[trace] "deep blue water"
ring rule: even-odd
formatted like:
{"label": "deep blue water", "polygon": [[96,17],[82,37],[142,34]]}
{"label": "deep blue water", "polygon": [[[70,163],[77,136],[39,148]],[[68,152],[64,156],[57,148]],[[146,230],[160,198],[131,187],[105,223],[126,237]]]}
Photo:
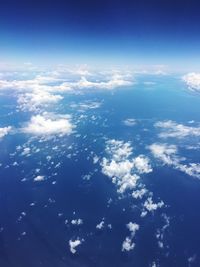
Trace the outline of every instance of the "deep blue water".
{"label": "deep blue water", "polygon": [[[162,199],[166,206],[153,213],[148,214],[145,218],[140,218],[141,208],[141,201],[133,199],[127,191],[120,200],[116,187],[109,178],[102,173],[100,164],[93,165],[91,150],[101,158],[105,155],[105,147],[106,139],[117,139],[131,142],[133,147],[133,155],[144,154],[151,157],[146,145],[163,141],[157,136],[158,130],[153,126],[156,121],[172,120],[186,125],[192,119],[198,127],[200,110],[200,96],[188,91],[185,86],[178,78],[169,76],[157,77],[146,76],[139,79],[138,83],[131,88],[105,92],[88,92],[81,95],[66,95],[57,108],[58,113],[72,114],[76,127],[74,134],[41,142],[36,139],[30,141],[30,136],[19,132],[4,137],[0,144],[0,161],[2,165],[0,169],[0,225],[3,229],[0,233],[0,267],[35,267],[39,266],[50,267],[92,266],[99,267],[144,267],[152,266],[153,262],[162,267],[173,267],[200,266],[200,214],[199,210],[200,196],[200,181],[169,166],[158,165],[151,159],[154,172],[147,174],[142,174],[140,179],[149,191],[153,192],[155,199]],[[0,116],[1,126],[12,125],[19,129],[30,117],[31,113],[16,112],[16,103],[14,97],[10,94],[0,96]],[[189,162],[199,162],[200,150],[193,151],[184,149],[184,145],[196,145],[199,139],[191,137],[184,140],[170,139],[164,142],[180,145],[181,156],[188,157]],[[126,253],[121,251],[122,242],[129,233],[126,224],[131,221],[136,222],[141,226],[134,238],[135,249]],[[102,101],[101,108],[88,110],[82,113],[71,107],[71,103],[78,103],[86,101]],[[170,218],[170,225],[165,232],[163,241],[165,245],[163,249],[158,248],[156,237],[156,231],[164,226],[163,212]],[[77,248],[77,252],[74,256],[69,252],[68,240],[78,237],[85,239],[83,243]],[[31,147],[32,154],[26,158],[16,151],[16,147],[25,145]],[[34,171],[38,168],[48,179],[39,183],[33,182]],[[81,226],[65,225],[65,219],[70,221],[74,218],[81,218],[84,222]],[[122,121],[128,118],[133,118],[139,121],[134,127],[126,127]],[[105,218],[105,224],[112,224],[112,229],[105,228],[100,231],[95,228],[100,221]],[[143,81],[149,80],[156,83],[151,85],[144,85]],[[45,159],[49,154],[52,158],[53,165]],[[84,180],[83,176],[92,173],[90,180]],[[195,260],[189,265],[188,259],[194,256]],[[62,163],[59,169],[54,168],[57,163]],[[88,116],[84,119],[79,120],[81,114]],[[16,160],[20,166],[11,166]],[[27,214],[19,220],[22,211]],[[36,148],[40,148],[40,152],[33,152]],[[108,201],[112,197],[112,203],[108,206]],[[22,178],[27,178],[23,183]],[[97,117],[94,121],[92,116]],[[71,158],[66,156],[72,154]],[[51,183],[56,180],[56,184]],[[29,205],[34,202],[34,206]]]}

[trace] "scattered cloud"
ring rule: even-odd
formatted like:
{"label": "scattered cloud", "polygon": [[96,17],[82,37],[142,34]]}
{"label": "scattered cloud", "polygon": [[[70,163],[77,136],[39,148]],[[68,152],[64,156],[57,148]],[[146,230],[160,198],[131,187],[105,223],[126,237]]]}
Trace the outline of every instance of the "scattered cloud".
{"label": "scattered cloud", "polygon": [[113,183],[117,184],[119,193],[123,193],[127,190],[135,189],[137,181],[140,177],[139,174],[148,173],[152,171],[149,161],[149,159],[142,155],[135,158],[130,158],[132,152],[132,148],[130,142],[125,142],[117,140],[112,139],[107,141],[106,151],[108,155],[108,158],[104,157],[101,163],[102,168],[102,172],[106,175],[111,178]]}
{"label": "scattered cloud", "polygon": [[2,138],[7,135],[8,135],[12,128],[11,126],[6,126],[8,127],[4,127],[0,128],[0,138]]}
{"label": "scattered cloud", "polygon": [[81,219],[73,219],[71,222],[72,225],[79,225],[83,224],[83,220]]}
{"label": "scattered cloud", "polygon": [[39,175],[34,178],[34,182],[40,182],[45,180],[45,177],[41,175]]}
{"label": "scattered cloud", "polygon": [[135,237],[136,231],[140,230],[139,229],[139,225],[135,223],[130,222],[126,225],[130,232],[130,236],[125,238],[125,239],[122,244],[122,251],[129,251],[134,249],[135,245],[135,243],[133,241],[134,235]]}
{"label": "scattered cloud", "polygon": [[81,245],[84,240],[82,239],[77,238],[76,240],[69,240],[69,243],[70,251],[73,255],[74,254],[77,252],[77,247]]}
{"label": "scattered cloud", "polygon": [[161,134],[160,132],[159,137],[163,138],[167,138],[171,137],[176,138],[184,138],[190,136],[195,136],[199,137],[200,135],[200,127],[196,127],[188,126],[174,122],[174,121],[169,120],[167,121],[160,121],[154,124],[155,127],[161,129]]}
{"label": "scattered cloud", "polygon": [[153,211],[157,210],[157,209],[162,207],[164,204],[164,203],[165,202],[161,201],[157,203],[154,203],[152,199],[152,197],[148,197],[144,204],[144,207],[149,211]]}
{"label": "scattered cloud", "polygon": [[161,144],[155,143],[151,145],[150,144],[149,148],[151,152],[156,159],[158,159],[164,163],[164,164],[173,166],[176,169],[185,173],[190,176],[197,177],[195,178],[200,178],[200,164],[198,163],[190,163],[185,164],[183,161],[187,160],[183,157],[181,157],[178,155],[178,151],[177,146],[173,145]]}
{"label": "scattered cloud", "polygon": [[129,118],[123,121],[124,125],[131,127],[135,125],[136,125],[137,121],[136,120],[132,118]]}
{"label": "scattered cloud", "polygon": [[125,237],[127,238],[123,241],[122,246],[122,251],[129,251],[134,249],[135,245],[135,244],[130,237]]}
{"label": "scattered cloud", "polygon": [[100,230],[104,228],[105,225],[104,218],[100,223],[96,225],[96,229],[99,229]]}
{"label": "scattered cloud", "polygon": [[154,157],[160,160],[165,164],[169,165],[173,165],[176,161],[176,164],[179,160],[176,155],[177,153],[177,146],[173,145],[171,145],[155,143],[151,145],[150,144],[149,148]]}

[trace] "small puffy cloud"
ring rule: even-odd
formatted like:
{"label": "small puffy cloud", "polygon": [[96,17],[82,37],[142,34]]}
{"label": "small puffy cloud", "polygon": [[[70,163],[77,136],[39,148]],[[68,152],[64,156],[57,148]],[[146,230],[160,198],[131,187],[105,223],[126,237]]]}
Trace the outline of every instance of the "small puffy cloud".
{"label": "small puffy cloud", "polygon": [[123,121],[124,125],[131,127],[132,126],[136,125],[137,121],[135,119],[131,118],[127,119]]}
{"label": "small puffy cloud", "polygon": [[144,204],[144,207],[149,211],[153,211],[157,210],[157,209],[162,207],[164,204],[164,203],[165,202],[161,201],[157,203],[154,203],[152,199],[152,197],[151,197],[147,198],[147,199]]}
{"label": "small puffy cloud", "polygon": [[132,150],[131,143],[129,142],[125,142],[113,139],[107,141],[106,152],[112,156],[113,160],[120,161],[124,160],[122,159],[126,159],[132,154]]}
{"label": "small puffy cloud", "polygon": [[84,112],[88,110],[91,110],[100,108],[102,104],[101,102],[93,101],[86,101],[84,102],[78,103],[78,104],[76,103],[72,103],[70,106],[70,107],[75,109],[81,112]]}
{"label": "small puffy cloud", "polygon": [[34,178],[34,182],[40,182],[45,180],[45,177],[41,175],[39,175]]}
{"label": "small puffy cloud", "polygon": [[4,127],[0,128],[0,138],[3,138],[5,136],[11,131],[12,127],[10,126],[6,126],[8,127]]}
{"label": "small puffy cloud", "polygon": [[134,249],[135,245],[135,244],[130,237],[125,237],[127,238],[123,241],[122,246],[122,251],[129,251]]}
{"label": "small puffy cloud", "polygon": [[139,225],[135,223],[130,222],[126,225],[130,232],[130,237],[126,237],[122,244],[122,251],[129,251],[134,249],[135,245],[135,243],[133,241],[134,235],[135,237],[136,231],[140,230],[139,229]]}
{"label": "small puffy cloud", "polygon": [[137,230],[139,230],[139,225],[135,223],[129,222],[127,225],[127,227],[131,233],[131,236],[134,237]]}
{"label": "small puffy cloud", "polygon": [[23,129],[22,127],[22,131],[29,134],[42,136],[61,135],[67,135],[71,134],[74,127],[71,122],[69,116],[66,116],[58,114],[57,115],[53,114],[42,114],[44,115],[40,115],[32,116],[31,119]]}
{"label": "small puffy cloud", "polygon": [[138,199],[140,199],[147,193],[147,189],[145,188],[141,188],[143,189],[139,189],[132,192],[132,197],[136,199],[140,198]]}
{"label": "small puffy cloud", "polygon": [[190,136],[195,136],[199,137],[200,135],[200,127],[196,127],[188,126],[181,124],[179,124],[173,121],[169,120],[170,121],[160,121],[156,123],[155,122],[155,127],[160,128],[161,130],[161,134],[160,132],[159,137],[163,138],[167,138],[171,137],[176,138],[184,138]]}
{"label": "small puffy cloud", "polygon": [[199,92],[200,90],[200,73],[190,73],[186,74],[184,77],[183,75],[183,79],[182,77],[183,81],[185,81],[187,85],[190,90]]}
{"label": "small puffy cloud", "polygon": [[83,224],[83,220],[81,219],[73,219],[71,222],[72,225],[79,225]]}
{"label": "small puffy cloud", "polygon": [[100,223],[96,225],[96,229],[99,229],[100,230],[104,228],[105,225],[104,218]]}
{"label": "small puffy cloud", "polygon": [[78,251],[77,250],[76,248],[81,245],[84,240],[83,239],[79,239],[79,238],[75,240],[69,240],[69,247],[72,254],[74,254]]}
{"label": "small puffy cloud", "polygon": [[148,173],[152,172],[152,169],[148,158],[142,155],[139,156],[133,159],[134,166],[139,174]]}

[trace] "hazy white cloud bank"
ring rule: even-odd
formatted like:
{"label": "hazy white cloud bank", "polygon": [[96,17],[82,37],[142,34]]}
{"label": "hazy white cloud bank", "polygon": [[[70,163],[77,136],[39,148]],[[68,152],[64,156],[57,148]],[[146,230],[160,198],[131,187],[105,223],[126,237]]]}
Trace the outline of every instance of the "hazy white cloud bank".
{"label": "hazy white cloud bank", "polygon": [[[42,74],[38,74],[33,78],[27,79],[28,75],[24,75],[20,78],[15,79],[11,77],[8,79],[2,78],[0,76],[0,90],[3,92],[10,90],[14,91],[18,104],[18,108],[22,110],[37,111],[41,109],[50,104],[54,104],[62,100],[66,93],[81,93],[85,90],[113,90],[117,88],[126,87],[130,86],[134,84],[134,80],[132,76],[128,76],[124,74],[116,73],[112,73],[104,75],[105,76],[94,73],[89,75],[88,74],[87,70],[81,71],[83,76],[73,76],[74,69],[71,73],[69,71],[62,73],[62,69],[58,71],[46,72],[42,72]],[[82,106],[83,109],[86,109],[86,106]]]}

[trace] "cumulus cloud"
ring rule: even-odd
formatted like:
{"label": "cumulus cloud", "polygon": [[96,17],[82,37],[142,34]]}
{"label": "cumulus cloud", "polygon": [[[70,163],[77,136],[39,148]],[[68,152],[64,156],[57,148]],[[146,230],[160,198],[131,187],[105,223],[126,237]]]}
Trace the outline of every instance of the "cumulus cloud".
{"label": "cumulus cloud", "polygon": [[152,197],[148,197],[144,204],[144,207],[149,211],[153,211],[157,210],[157,209],[162,207],[164,204],[164,203],[165,202],[161,201],[157,203],[154,203],[152,199]]}
{"label": "cumulus cloud", "polygon": [[100,223],[96,225],[96,229],[100,229],[99,230],[103,229],[105,224],[104,219],[100,222]]}
{"label": "cumulus cloud", "polygon": [[45,106],[44,105],[52,104],[56,103],[62,99],[64,98],[60,95],[51,94],[51,93],[45,91],[41,91],[37,90],[36,92],[30,93],[20,94],[17,101],[19,105],[19,108],[22,110],[37,111],[39,107],[40,108]]}
{"label": "cumulus cloud", "polygon": [[8,127],[4,127],[0,128],[0,138],[2,138],[8,134],[9,134],[10,130],[11,132],[12,127],[10,126],[6,126]]}
{"label": "cumulus cloud", "polygon": [[141,188],[143,189],[139,189],[132,192],[132,197],[136,199],[140,198],[138,199],[140,199],[147,193],[147,189],[145,188]]}
{"label": "cumulus cloud", "polygon": [[127,225],[127,227],[131,233],[131,236],[134,237],[137,230],[139,230],[139,225],[135,223],[129,222]]}
{"label": "cumulus cloud", "polygon": [[133,241],[134,235],[135,237],[136,231],[140,230],[139,229],[139,225],[135,223],[130,222],[126,225],[130,232],[130,236],[125,238],[125,239],[122,244],[122,251],[129,251],[134,249],[135,245],[135,243]]}
{"label": "cumulus cloud", "polygon": [[77,247],[81,245],[84,240],[83,239],[79,239],[79,238],[75,240],[69,240],[69,247],[72,254],[75,254],[77,251]]}
{"label": "cumulus cloud", "polygon": [[182,79],[184,80],[182,81],[185,81],[187,85],[190,90],[199,92],[200,90],[200,73],[189,73],[185,75],[184,75]]}
{"label": "cumulus cloud", "polygon": [[44,181],[45,179],[45,177],[41,175],[39,175],[35,177],[34,180],[36,182]]}
{"label": "cumulus cloud", "polygon": [[109,158],[103,157],[101,164],[102,168],[102,172],[106,175],[111,178],[113,183],[117,184],[119,193],[123,193],[127,190],[134,189],[139,178],[139,174],[148,173],[152,171],[149,161],[149,159],[142,155],[131,159],[130,157],[132,153],[132,148],[130,142],[125,142],[117,140],[111,140],[107,141],[106,151],[109,157]]}
{"label": "cumulus cloud", "polygon": [[29,134],[42,136],[61,135],[67,135],[71,134],[74,127],[70,120],[69,116],[58,114],[42,114],[44,115],[40,115],[32,116],[30,120],[24,128],[22,128],[22,131]]}
{"label": "cumulus cloud", "polygon": [[129,251],[134,249],[135,245],[135,244],[130,237],[125,237],[127,238],[123,241],[122,246],[122,251]]}
{"label": "cumulus cloud", "polygon": [[169,120],[170,121],[160,121],[156,123],[155,122],[155,127],[160,128],[161,130],[161,134],[160,132],[159,137],[164,138],[172,137],[177,138],[182,138],[190,136],[195,136],[199,137],[200,135],[200,127],[196,127],[188,126],[181,124],[179,124],[173,121]]}
{"label": "cumulus cloud", "polygon": [[71,222],[72,225],[79,225],[83,224],[83,220],[81,219],[73,219]]}
{"label": "cumulus cloud", "polygon": [[139,156],[133,159],[134,168],[136,169],[139,174],[148,173],[152,172],[152,169],[148,158],[142,155]]}

